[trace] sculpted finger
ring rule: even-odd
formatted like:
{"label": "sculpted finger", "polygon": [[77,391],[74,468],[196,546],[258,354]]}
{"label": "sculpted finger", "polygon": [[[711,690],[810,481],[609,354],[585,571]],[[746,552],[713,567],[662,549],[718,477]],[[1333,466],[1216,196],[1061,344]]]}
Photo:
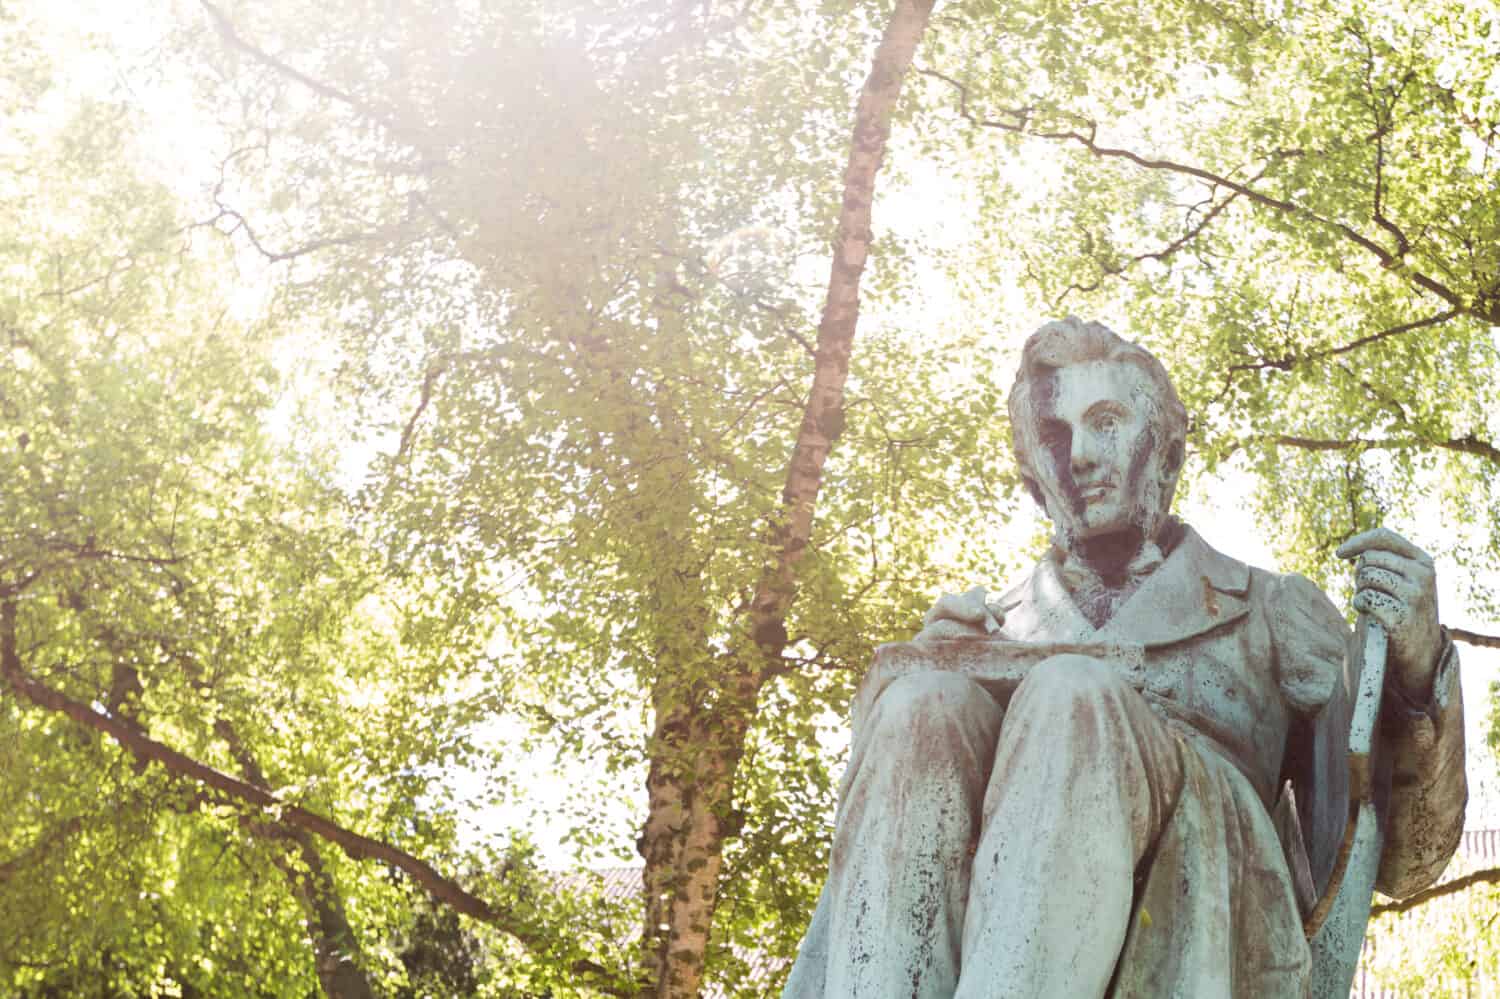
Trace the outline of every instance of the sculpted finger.
{"label": "sculpted finger", "polygon": [[1387,594],[1404,602],[1414,602],[1421,594],[1421,588],[1405,577],[1386,569],[1363,564],[1356,572],[1356,586],[1361,590],[1370,589]]}
{"label": "sculpted finger", "polygon": [[997,634],[1002,628],[1005,616],[1003,611],[990,605],[987,600],[989,592],[983,587],[974,587],[964,595],[972,598],[983,611],[981,626],[986,634]]}
{"label": "sculpted finger", "polygon": [[963,598],[978,604],[986,610],[991,608],[984,602],[984,598],[989,597],[990,591],[982,586],[970,586],[963,594]]}
{"label": "sculpted finger", "polygon": [[953,619],[962,620],[969,616],[963,598],[959,595],[944,593],[937,600],[924,617],[924,624],[930,624],[943,619]]}
{"label": "sculpted finger", "polygon": [[961,638],[966,637],[972,638],[978,634],[976,626],[948,618],[943,618],[934,621],[925,626],[917,637],[924,640],[931,639]]}
{"label": "sculpted finger", "polygon": [[1351,603],[1355,610],[1369,615],[1380,623],[1389,635],[1400,630],[1405,618],[1405,607],[1394,598],[1378,591],[1366,589],[1356,593]]}
{"label": "sculpted finger", "polygon": [[942,594],[924,619],[924,623],[929,624],[942,619],[950,619],[981,627],[990,613],[984,602],[985,589],[977,587],[963,594]]}
{"label": "sculpted finger", "polygon": [[1366,552],[1360,556],[1358,566],[1368,565],[1387,570],[1416,582],[1421,582],[1434,576],[1432,566],[1414,559],[1379,549]]}
{"label": "sculpted finger", "polygon": [[1344,542],[1335,552],[1337,556],[1348,559],[1373,550],[1382,550],[1404,556],[1431,566],[1432,561],[1429,555],[1399,534],[1387,528],[1380,527],[1362,533]]}
{"label": "sculpted finger", "polygon": [[946,613],[945,616],[967,623],[977,624],[982,621],[987,611],[981,600],[975,598],[971,591],[965,594],[951,596],[939,601]]}

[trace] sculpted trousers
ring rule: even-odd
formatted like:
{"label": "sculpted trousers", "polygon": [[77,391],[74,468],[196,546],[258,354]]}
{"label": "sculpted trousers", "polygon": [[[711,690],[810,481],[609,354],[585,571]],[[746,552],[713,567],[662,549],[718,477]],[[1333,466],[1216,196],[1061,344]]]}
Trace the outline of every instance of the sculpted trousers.
{"label": "sculpted trousers", "polygon": [[[1104,996],[1130,924],[1135,875],[1160,835],[1183,784],[1183,767],[1176,736],[1109,664],[1068,654],[1045,661],[1019,686],[1006,711],[973,681],[959,675],[934,672],[900,677],[882,692],[853,747],[840,806],[826,894],[831,904],[824,996],[989,999]],[[788,986],[790,996],[805,969],[798,968]]]}

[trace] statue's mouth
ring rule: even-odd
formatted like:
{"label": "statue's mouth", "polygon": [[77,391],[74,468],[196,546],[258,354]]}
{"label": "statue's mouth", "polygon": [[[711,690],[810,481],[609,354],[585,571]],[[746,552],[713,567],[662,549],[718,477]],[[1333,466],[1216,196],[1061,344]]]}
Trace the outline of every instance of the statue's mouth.
{"label": "statue's mouth", "polygon": [[1108,497],[1112,492],[1114,488],[1113,484],[1109,482],[1100,482],[1081,487],[1079,491],[1080,498],[1086,503],[1095,503]]}

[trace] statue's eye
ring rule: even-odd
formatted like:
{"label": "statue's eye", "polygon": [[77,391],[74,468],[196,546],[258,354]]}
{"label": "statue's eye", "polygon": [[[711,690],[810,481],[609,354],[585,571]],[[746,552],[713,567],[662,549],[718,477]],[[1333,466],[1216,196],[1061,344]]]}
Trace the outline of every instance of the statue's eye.
{"label": "statue's eye", "polygon": [[1066,449],[1071,446],[1071,433],[1067,425],[1061,421],[1055,420],[1045,420],[1040,423],[1038,436],[1041,444],[1050,450],[1055,450],[1059,448]]}

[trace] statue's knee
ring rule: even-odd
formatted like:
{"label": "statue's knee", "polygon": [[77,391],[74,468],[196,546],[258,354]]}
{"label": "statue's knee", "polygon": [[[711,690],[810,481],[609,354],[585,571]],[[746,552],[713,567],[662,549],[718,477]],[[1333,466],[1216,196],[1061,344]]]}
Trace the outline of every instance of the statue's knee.
{"label": "statue's knee", "polygon": [[884,742],[894,742],[896,747],[909,746],[913,733],[937,726],[949,727],[956,725],[965,728],[992,724],[992,716],[999,714],[999,707],[977,683],[961,675],[933,671],[902,676],[891,682],[877,700],[869,724],[871,738]]}
{"label": "statue's knee", "polygon": [[1112,693],[1128,685],[1116,667],[1104,660],[1077,653],[1067,653],[1050,657],[1038,664],[1020,686],[1017,696],[1025,695],[1026,699],[1071,702],[1090,700]]}

